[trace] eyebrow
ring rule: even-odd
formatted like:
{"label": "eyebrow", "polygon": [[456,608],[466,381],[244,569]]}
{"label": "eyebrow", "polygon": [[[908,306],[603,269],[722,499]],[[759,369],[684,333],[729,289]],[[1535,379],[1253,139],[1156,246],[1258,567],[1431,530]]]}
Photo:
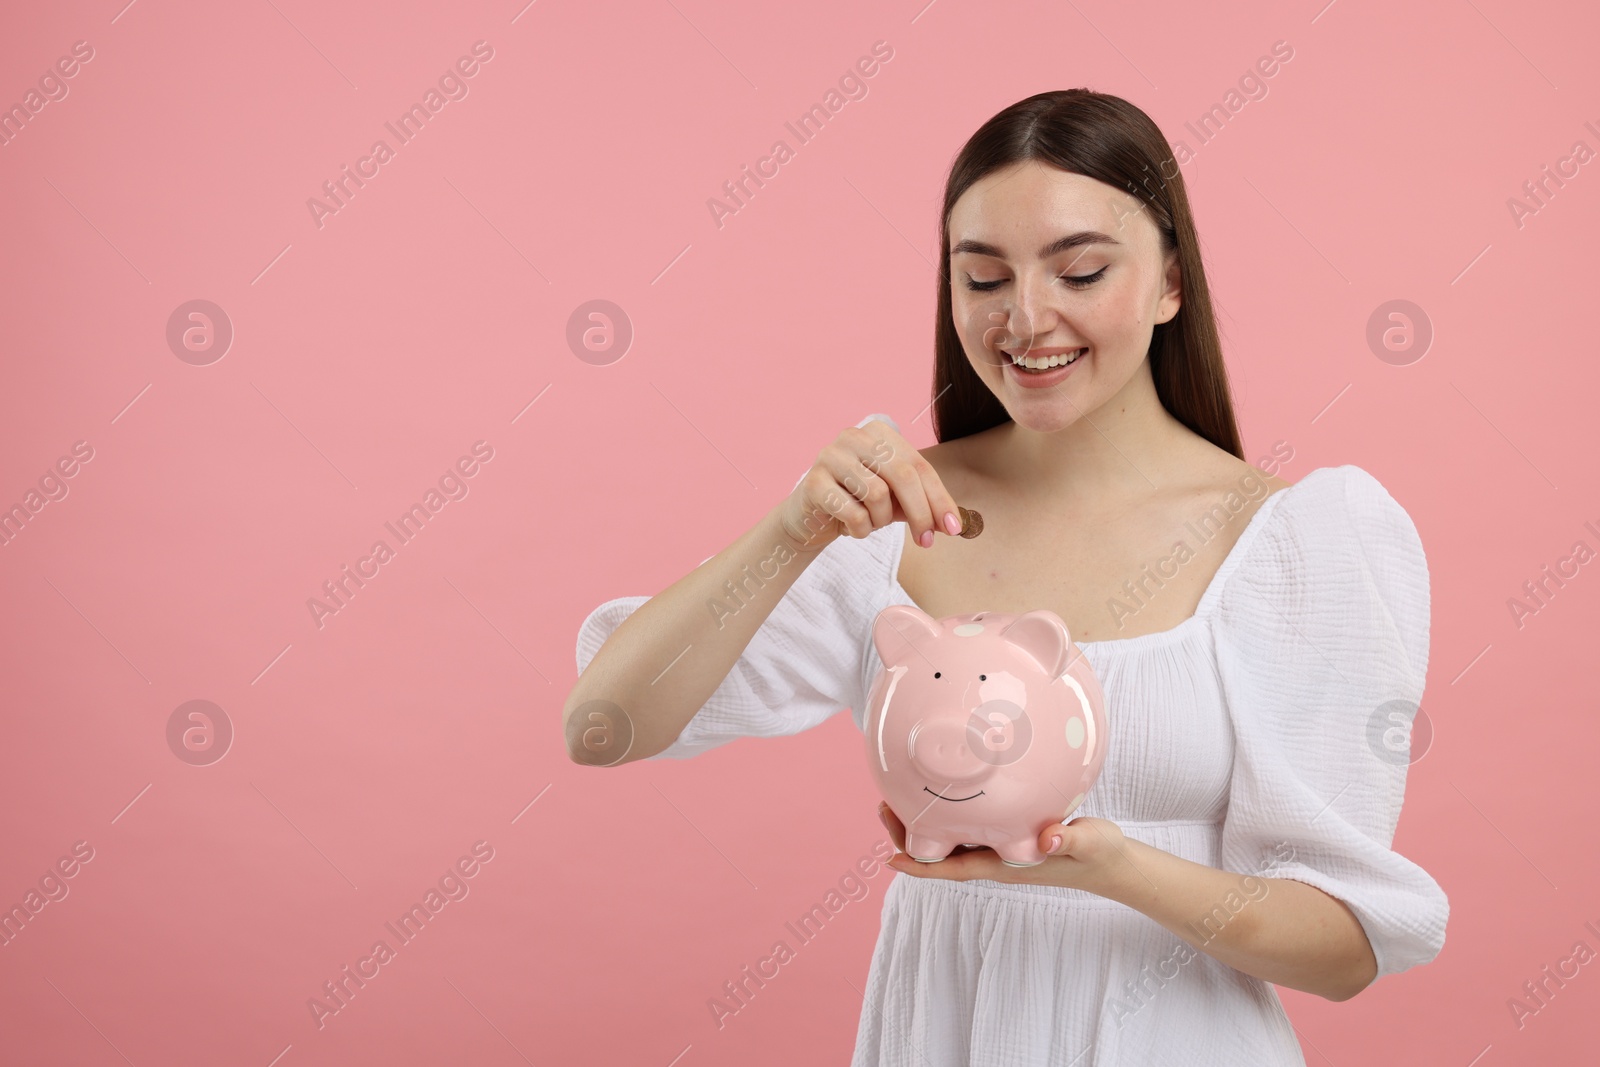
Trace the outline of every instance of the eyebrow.
{"label": "eyebrow", "polygon": [[[1082,231],[1058,238],[1038,251],[1038,258],[1047,259],[1062,252],[1076,247],[1093,244],[1103,244],[1120,245],[1120,242],[1108,235],[1098,231]],[[1001,250],[996,246],[972,239],[965,239],[952,246],[950,255],[969,253],[1002,259],[1006,258]]]}

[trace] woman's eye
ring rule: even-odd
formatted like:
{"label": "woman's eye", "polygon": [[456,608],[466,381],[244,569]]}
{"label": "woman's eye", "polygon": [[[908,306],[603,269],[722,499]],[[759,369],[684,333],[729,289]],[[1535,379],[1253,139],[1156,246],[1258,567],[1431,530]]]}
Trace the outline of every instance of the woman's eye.
{"label": "woman's eye", "polygon": [[[1061,275],[1060,279],[1072,287],[1080,289],[1089,287],[1099,280],[1108,268],[1103,267],[1091,275],[1081,276]],[[968,276],[966,287],[972,291],[991,291],[1003,283],[1003,279],[987,282],[977,282]]]}

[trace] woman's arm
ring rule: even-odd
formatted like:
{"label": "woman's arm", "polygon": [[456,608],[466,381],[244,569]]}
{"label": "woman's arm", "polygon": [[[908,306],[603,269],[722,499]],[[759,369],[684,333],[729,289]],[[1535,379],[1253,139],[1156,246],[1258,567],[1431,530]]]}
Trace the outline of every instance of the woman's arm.
{"label": "woman's arm", "polygon": [[[647,758],[669,747],[727,676],[760,627],[800,575],[840,533],[828,514],[819,515],[816,528],[827,522],[832,530],[818,533],[806,544],[786,531],[780,504],[728,547],[643,604],[613,632],[578,679],[563,707],[563,724],[570,758],[575,762],[610,766]],[[594,732],[631,731],[631,745],[622,759],[592,758],[585,745]],[[592,701],[607,710],[575,720],[575,712]],[[739,590],[740,609],[729,612],[729,589]],[[627,719],[625,725],[607,721],[619,712]]]}
{"label": "woman's arm", "polygon": [[1376,978],[1377,962],[1362,925],[1344,903],[1311,885],[1291,879],[1236,874],[1197,863],[1136,840],[1124,838],[1099,869],[1098,883],[1079,886],[1139,910],[1196,948],[1237,969],[1265,981],[1339,1001],[1352,999]]}
{"label": "woman's arm", "polygon": [[[642,602],[611,632],[583,670],[563,708],[564,736],[573,762],[609,766],[655,756],[669,748],[730,675],[764,623],[805,570],[841,535],[863,538],[892,523],[905,522],[924,547],[931,546],[936,529],[954,537],[962,531],[956,504],[931,464],[880,416],[872,416],[840,433],[780,504],[728,547],[659,594]],[[811,626],[825,625],[840,614],[813,608],[801,622]],[[618,731],[627,732],[625,756],[613,757]]]}

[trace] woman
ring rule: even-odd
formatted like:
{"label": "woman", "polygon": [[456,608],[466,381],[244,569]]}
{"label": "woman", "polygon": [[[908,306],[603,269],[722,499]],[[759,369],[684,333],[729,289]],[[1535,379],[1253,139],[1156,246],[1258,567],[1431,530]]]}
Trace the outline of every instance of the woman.
{"label": "woman", "polygon": [[[1272,982],[1344,1001],[1380,977],[1432,960],[1442,948],[1449,902],[1428,873],[1389,849],[1403,796],[1409,745],[1393,742],[1420,702],[1428,658],[1427,562],[1411,519],[1370,474],[1352,465],[1317,468],[1292,485],[1243,461],[1196,235],[1181,176],[1155,123],[1127,101],[1082,89],[1038,94],[1001,111],[974,134],[954,163],[943,203],[933,411],[938,444],[919,453],[881,416],[842,432],[784,501],[737,541],[655,598],[623,597],[596,607],[578,634],[579,682],[566,706],[569,752],[582,763],[690,756],[740,736],[796,734],[848,705],[860,726],[879,659],[869,635],[876,614],[890,604],[914,604],[932,616],[1051,608],[1063,619],[1106,691],[1110,744],[1105,766],[1075,818],[1040,833],[1043,865],[1012,868],[987,848],[964,848],[934,864],[896,854],[882,917],[858,1030],[854,1065],[1304,1064]],[[956,500],[983,515],[983,535],[963,539]],[[881,804],[880,816],[903,851],[905,827]]]}

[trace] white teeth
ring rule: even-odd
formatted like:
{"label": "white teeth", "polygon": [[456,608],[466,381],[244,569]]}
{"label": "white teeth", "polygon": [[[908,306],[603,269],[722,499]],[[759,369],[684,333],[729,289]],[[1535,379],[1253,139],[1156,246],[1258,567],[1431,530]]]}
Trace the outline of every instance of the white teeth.
{"label": "white teeth", "polygon": [[1066,353],[1044,358],[1021,358],[1008,353],[1009,357],[1014,364],[1037,370],[1052,368],[1074,362],[1086,349],[1080,349],[1072,353]]}

